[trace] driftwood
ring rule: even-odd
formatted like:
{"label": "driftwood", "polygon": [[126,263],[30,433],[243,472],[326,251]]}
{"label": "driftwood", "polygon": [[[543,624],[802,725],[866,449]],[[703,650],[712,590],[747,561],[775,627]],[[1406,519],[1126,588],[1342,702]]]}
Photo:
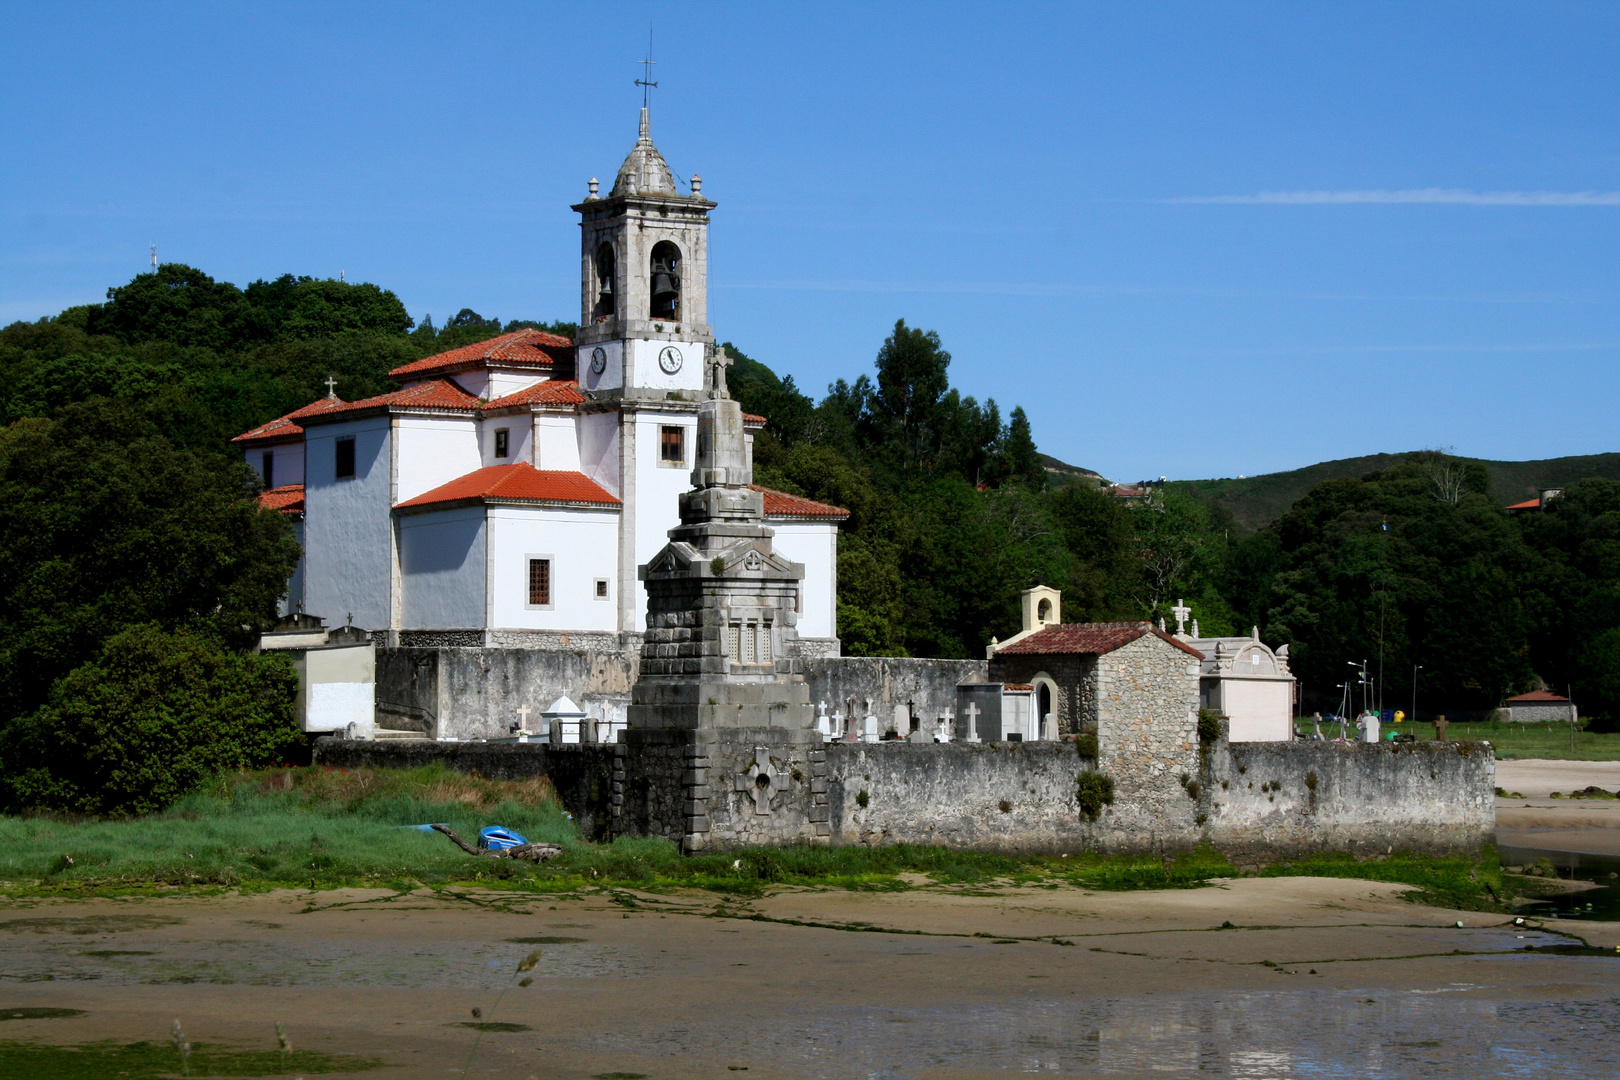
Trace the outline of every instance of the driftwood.
{"label": "driftwood", "polygon": [[529,843],[502,850],[481,849],[469,844],[448,827],[441,824],[433,824],[432,829],[445,835],[457,846],[470,855],[501,859],[513,858],[539,863],[556,857],[562,853],[562,849],[559,845],[547,843]]}

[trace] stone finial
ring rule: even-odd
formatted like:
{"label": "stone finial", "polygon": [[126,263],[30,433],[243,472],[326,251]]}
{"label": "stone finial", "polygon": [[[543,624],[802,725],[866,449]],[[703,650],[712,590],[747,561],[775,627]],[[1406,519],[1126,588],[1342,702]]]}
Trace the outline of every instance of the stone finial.
{"label": "stone finial", "polygon": [[588,197],[592,199],[598,198],[599,184],[599,180],[595,177],[591,177],[588,182]]}
{"label": "stone finial", "polygon": [[1201,634],[1198,620],[1194,619],[1192,622],[1192,638],[1197,639],[1201,637]]}
{"label": "stone finial", "polygon": [[699,175],[694,174],[691,179],[690,183],[692,194],[696,196],[701,194],[702,184],[702,179]]}
{"label": "stone finial", "polygon": [[1260,635],[1258,630],[1258,626],[1253,626],[1251,632],[1252,641],[1253,640],[1257,642],[1260,640]]}

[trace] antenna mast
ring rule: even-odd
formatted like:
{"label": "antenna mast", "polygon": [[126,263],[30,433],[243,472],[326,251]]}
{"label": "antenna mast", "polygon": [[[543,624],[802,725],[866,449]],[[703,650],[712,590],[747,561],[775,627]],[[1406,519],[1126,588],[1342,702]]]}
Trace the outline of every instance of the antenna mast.
{"label": "antenna mast", "polygon": [[158,265],[156,253],[155,239],[150,246],[150,265],[153,272],[156,272]]}

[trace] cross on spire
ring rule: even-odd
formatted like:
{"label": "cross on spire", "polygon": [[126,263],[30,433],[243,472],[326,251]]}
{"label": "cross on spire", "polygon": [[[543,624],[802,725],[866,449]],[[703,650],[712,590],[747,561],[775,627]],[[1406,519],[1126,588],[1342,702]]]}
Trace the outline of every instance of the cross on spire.
{"label": "cross on spire", "polygon": [[1178,604],[1171,608],[1171,612],[1177,621],[1177,629],[1176,633],[1179,635],[1184,633],[1185,624],[1191,614],[1191,608],[1185,605],[1184,601],[1178,598]]}
{"label": "cross on spire", "polygon": [[333,377],[329,376],[325,382],[328,390],[328,398],[335,398],[335,385],[336,381]]}
{"label": "cross on spire", "polygon": [[657,81],[651,81],[651,68],[656,62],[651,58],[652,46],[652,29],[649,27],[649,43],[646,58],[638,63],[644,66],[643,78],[635,80],[635,85],[642,87],[644,95],[643,110],[647,109],[650,104],[650,90],[658,86]]}

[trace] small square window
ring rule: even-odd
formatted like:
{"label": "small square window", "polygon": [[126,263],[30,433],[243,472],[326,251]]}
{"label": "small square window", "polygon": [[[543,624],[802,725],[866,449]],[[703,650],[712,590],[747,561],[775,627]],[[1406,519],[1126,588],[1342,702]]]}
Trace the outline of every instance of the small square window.
{"label": "small square window", "polygon": [[601,600],[605,600],[609,598],[609,580],[606,578],[597,578],[594,582],[594,598]]}
{"label": "small square window", "polygon": [[528,605],[532,607],[542,607],[551,605],[550,591],[551,587],[551,560],[537,558],[528,560]]}
{"label": "small square window", "polygon": [[267,451],[262,454],[262,480],[264,489],[274,488],[274,452]]}
{"label": "small square window", "polygon": [[684,441],[685,429],[678,426],[665,426],[661,428],[660,455],[661,462],[671,464],[684,464],[685,460],[684,449]]}
{"label": "small square window", "polygon": [[499,458],[507,458],[509,454],[509,429],[505,428],[495,429],[494,436],[494,457]]}
{"label": "small square window", "polygon": [[336,439],[335,450],[335,477],[339,479],[354,477],[356,472],[355,441],[353,437]]}

